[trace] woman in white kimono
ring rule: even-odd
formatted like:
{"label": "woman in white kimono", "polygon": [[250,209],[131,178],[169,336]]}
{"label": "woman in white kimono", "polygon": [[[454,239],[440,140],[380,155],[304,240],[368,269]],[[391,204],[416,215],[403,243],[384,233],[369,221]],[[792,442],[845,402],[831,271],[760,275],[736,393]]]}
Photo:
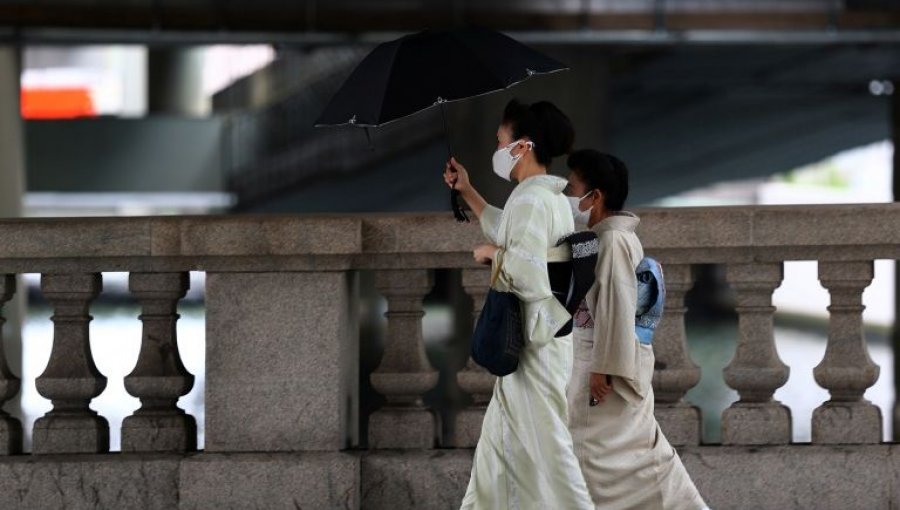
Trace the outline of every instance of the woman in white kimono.
{"label": "woman in white kimono", "polygon": [[622,210],[629,189],[626,165],[615,157],[590,150],[571,153],[568,162],[570,170],[568,191],[576,219],[586,223],[598,236],[598,257],[595,272],[596,280],[574,317],[574,366],[567,392],[570,428],[577,456],[596,508],[606,510],[700,510],[706,506],[675,451],[662,433],[654,416],[654,396],[651,384],[654,366],[652,345],[640,343],[635,330],[637,291],[636,269],[643,256],[643,248],[634,231],[640,221],[636,215]]}
{"label": "woman in white kimono", "polygon": [[502,210],[487,204],[470,183],[465,168],[452,158],[445,170],[445,182],[456,189],[478,217],[484,234],[490,242],[475,249],[474,256],[480,263],[492,263],[497,275],[497,287],[514,293],[522,302],[526,345],[521,352],[518,367],[514,373],[497,379],[484,419],[481,435],[475,452],[470,480],[460,508],[491,510],[514,509],[593,509],[592,503],[574,453],[571,436],[567,428],[565,387],[571,370],[572,352],[571,335],[555,336],[570,322],[571,316],[552,294],[547,267],[548,261],[567,260],[571,255],[557,253],[556,241],[575,230],[569,205],[563,191],[568,182],[564,179],[547,175],[547,168],[552,158],[569,151],[574,137],[571,124],[562,112],[547,101],[526,105],[514,100],[508,104],[497,132],[498,148],[493,158],[494,173],[507,180],[515,179],[518,183]]}

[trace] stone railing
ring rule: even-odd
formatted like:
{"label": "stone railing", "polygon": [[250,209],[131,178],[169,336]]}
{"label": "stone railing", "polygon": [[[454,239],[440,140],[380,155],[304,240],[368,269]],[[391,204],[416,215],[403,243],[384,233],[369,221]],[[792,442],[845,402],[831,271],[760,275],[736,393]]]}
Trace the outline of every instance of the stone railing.
{"label": "stone railing", "polygon": [[[22,425],[8,414],[0,413],[0,508],[456,508],[462,495],[493,379],[470,361],[456,376],[458,386],[473,397],[471,405],[455,415],[450,439],[442,440],[440,417],[422,399],[439,379],[425,355],[422,330],[423,298],[432,290],[434,268],[461,270],[462,287],[472,297],[477,315],[487,289],[487,269],[473,264],[470,249],[482,240],[477,225],[460,225],[445,215],[263,216],[0,220],[0,303],[14,296],[16,273],[41,273],[41,291],[53,308],[54,345],[45,371],[34,381],[19,381],[0,356],[0,403],[13,399],[22,384],[32,384],[54,407],[33,425],[33,453],[21,456]],[[654,377],[658,419],[713,508],[885,508],[900,503],[896,484],[900,455],[893,445],[882,444],[882,412],[862,397],[880,374],[868,353],[862,327],[862,292],[873,278],[873,260],[900,258],[900,205],[661,209],[639,211],[643,219],[639,232],[647,253],[664,262],[668,294],[666,313],[654,345],[659,367]],[[812,445],[791,445],[791,412],[772,396],[788,380],[789,370],[779,358],[773,333],[772,293],[781,281],[786,260],[817,260],[820,281],[832,296],[827,353],[815,371],[815,381],[832,393],[812,417]],[[684,325],[684,296],[693,286],[693,264],[725,263],[727,280],[736,293],[739,335],[736,353],[723,378],[741,397],[723,413],[722,445],[700,445],[700,411],[683,397],[699,381],[700,371],[688,354]],[[141,408],[122,423],[122,454],[109,455],[109,424],[88,406],[107,384],[93,363],[89,339],[90,303],[100,292],[103,271],[129,271],[130,289],[142,307],[143,336],[138,362],[124,382],[128,392],[141,400]],[[206,343],[205,449],[197,453],[196,422],[175,405],[194,381],[179,359],[175,329],[177,303],[187,290],[187,271],[206,271]],[[375,288],[387,301],[385,351],[369,382],[386,402],[368,417],[368,437],[359,438],[359,277],[359,271],[374,271]]]}

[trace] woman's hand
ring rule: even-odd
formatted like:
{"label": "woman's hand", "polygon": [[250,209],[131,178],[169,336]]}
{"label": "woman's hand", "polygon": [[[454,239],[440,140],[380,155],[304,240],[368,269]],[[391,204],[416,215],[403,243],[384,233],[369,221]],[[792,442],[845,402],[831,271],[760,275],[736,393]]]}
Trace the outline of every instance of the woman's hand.
{"label": "woman's hand", "polygon": [[471,189],[468,173],[464,166],[458,163],[455,158],[451,158],[445,165],[444,178],[445,182],[450,188],[458,190],[460,193],[465,194]]}
{"label": "woman's hand", "polygon": [[603,401],[604,397],[612,390],[612,381],[611,377],[605,374],[591,373],[589,382],[591,399],[590,405],[596,405]]}
{"label": "woman's hand", "polygon": [[474,249],[473,254],[475,261],[481,264],[490,264],[496,255],[496,252],[500,249],[497,246],[488,244],[478,246]]}
{"label": "woman's hand", "polygon": [[463,199],[479,219],[487,204],[483,197],[472,186],[470,182],[468,173],[464,166],[451,157],[449,161],[445,164],[444,179],[446,184],[452,189],[459,191]]}

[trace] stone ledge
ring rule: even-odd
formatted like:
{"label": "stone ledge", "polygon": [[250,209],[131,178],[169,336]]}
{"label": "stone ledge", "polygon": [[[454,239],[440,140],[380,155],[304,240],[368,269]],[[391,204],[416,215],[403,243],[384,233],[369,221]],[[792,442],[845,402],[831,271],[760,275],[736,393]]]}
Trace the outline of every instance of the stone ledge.
{"label": "stone ledge", "polygon": [[360,469],[358,456],[353,454],[329,453],[276,454],[255,453],[251,454],[202,454],[184,460],[181,464],[179,480],[179,510],[276,509],[294,510],[298,508],[351,510],[359,508]]}
{"label": "stone ledge", "polygon": [[[253,259],[350,256],[405,256],[452,257],[469,255],[472,246],[483,240],[477,223],[458,225],[448,213],[420,213],[412,214],[267,215],[194,216],[111,218],[0,219],[0,263],[4,271],[20,260],[40,265],[42,261],[78,258],[85,262],[94,259],[165,259],[185,270],[200,267],[218,258],[238,259],[248,257],[248,264],[260,263]],[[754,256],[814,260],[837,250],[839,259],[844,251],[857,258],[892,258],[900,253],[900,231],[889,227],[900,223],[900,204],[829,205],[675,208],[636,209],[643,219],[638,231],[648,252],[664,254],[667,259],[674,257],[678,262],[697,255],[704,261],[729,261],[749,248]],[[316,266],[312,260],[305,265]]]}
{"label": "stone ledge", "polygon": [[178,507],[178,474],[181,457],[154,455],[78,455],[56,456],[48,455],[0,457],[0,508],[7,510],[115,509],[168,510]]}
{"label": "stone ledge", "polygon": [[[187,455],[132,454],[0,457],[0,507],[5,510],[126,508],[131,509],[291,509],[296,508],[390,510],[419,509],[456,510],[464,493],[471,468],[472,449],[441,449],[437,450],[292,453],[191,454]],[[822,446],[804,444],[766,447],[706,446],[679,449],[683,460],[710,507],[718,510],[745,509],[889,510],[900,505],[900,445]]]}
{"label": "stone ledge", "polygon": [[[741,509],[764,510],[814,509],[821,510],[873,510],[897,508],[900,503],[900,445],[837,446],[791,445],[766,447],[710,446],[679,448],[682,459],[709,506],[717,510]],[[362,509],[381,510],[411,508],[456,510],[465,491],[471,467],[471,450],[437,450],[433,452],[369,452],[362,457]]]}
{"label": "stone ledge", "polygon": [[4,510],[67,510],[126,509],[131,510],[216,509],[286,509],[306,508],[346,510],[359,508],[360,464],[358,455],[345,453],[223,454],[200,453],[191,455],[125,454],[53,456],[22,456],[0,457],[0,507]]}

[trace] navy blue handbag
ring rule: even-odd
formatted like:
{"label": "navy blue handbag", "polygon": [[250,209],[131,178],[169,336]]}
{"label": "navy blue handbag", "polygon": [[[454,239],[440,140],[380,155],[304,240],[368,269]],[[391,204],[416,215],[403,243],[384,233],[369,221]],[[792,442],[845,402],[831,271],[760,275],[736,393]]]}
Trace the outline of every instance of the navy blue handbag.
{"label": "navy blue handbag", "polygon": [[494,289],[499,269],[491,277],[491,287],[488,292],[474,331],[471,349],[471,355],[473,360],[492,374],[500,377],[513,373],[518,367],[519,355],[524,345],[522,311],[519,298],[511,292],[504,292]]}
{"label": "navy blue handbag", "polygon": [[519,355],[524,345],[520,300],[512,292],[502,292],[491,288],[486,296],[484,305],[475,328],[471,349],[471,355],[474,361],[495,376],[503,376],[513,373],[518,367]]}

